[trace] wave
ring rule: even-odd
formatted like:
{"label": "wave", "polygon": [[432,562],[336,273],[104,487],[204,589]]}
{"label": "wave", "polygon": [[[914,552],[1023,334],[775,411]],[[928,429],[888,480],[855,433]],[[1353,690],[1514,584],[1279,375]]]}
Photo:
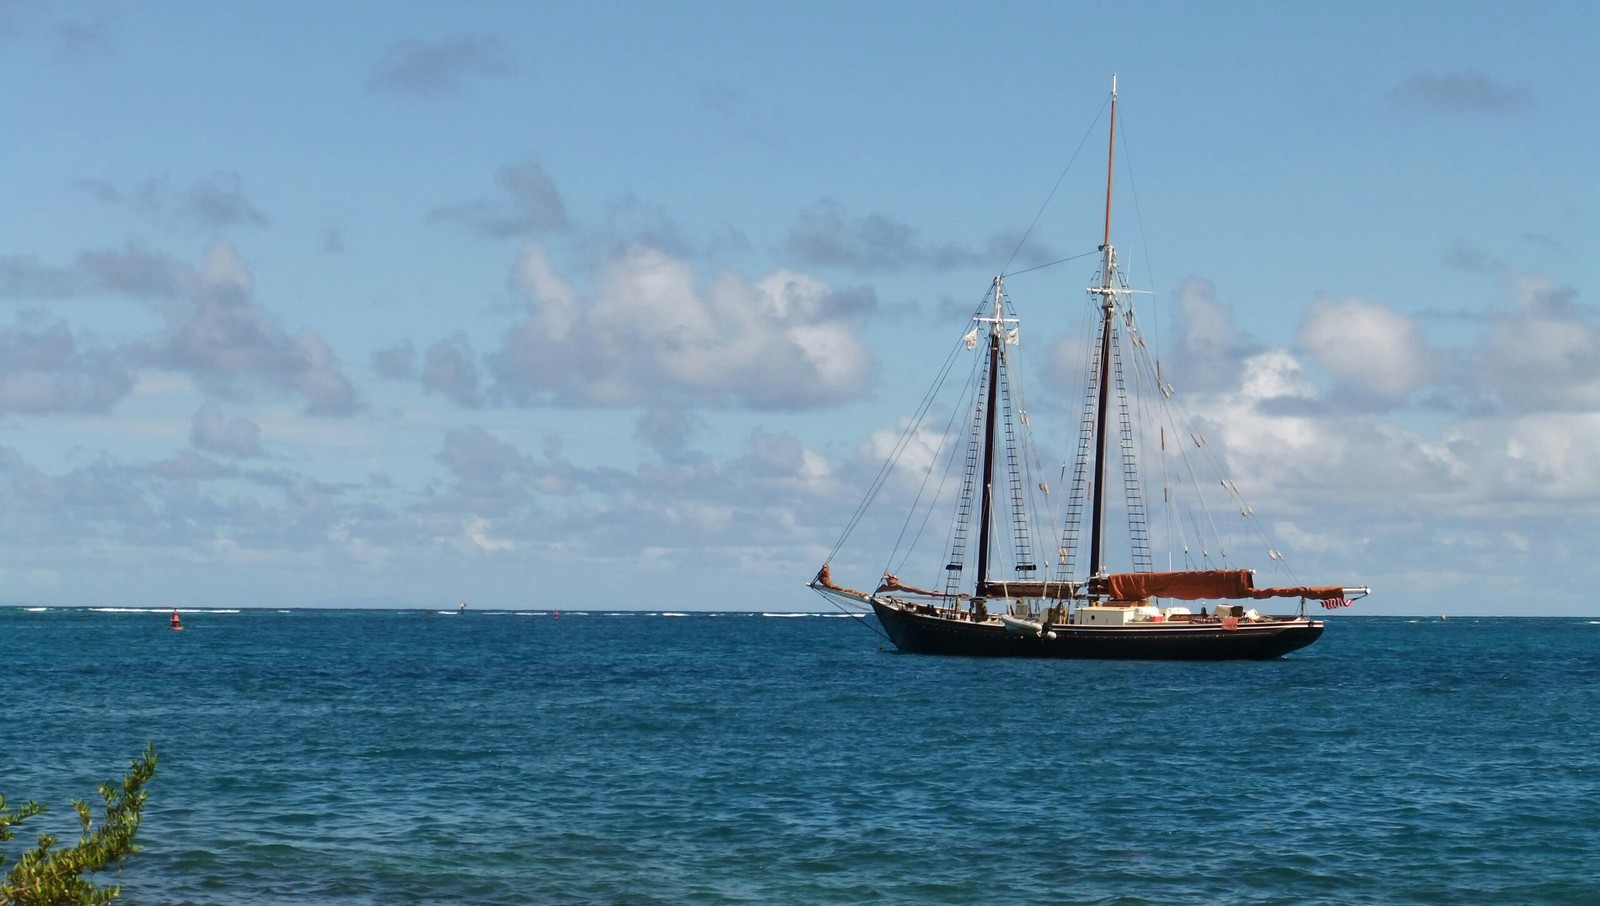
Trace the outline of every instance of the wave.
{"label": "wave", "polygon": [[218,608],[166,607],[145,608],[125,607],[89,607],[84,609],[91,612],[108,613],[165,614],[176,612],[183,614],[241,614],[241,609]]}

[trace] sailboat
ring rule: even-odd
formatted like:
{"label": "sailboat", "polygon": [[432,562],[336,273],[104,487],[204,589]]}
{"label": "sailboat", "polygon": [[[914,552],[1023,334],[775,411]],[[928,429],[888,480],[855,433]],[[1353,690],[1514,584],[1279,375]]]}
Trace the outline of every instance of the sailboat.
{"label": "sailboat", "polygon": [[[1190,517],[1169,517],[1168,544],[1178,552],[1161,572],[1154,568],[1150,508],[1146,505],[1140,466],[1144,446],[1169,451],[1182,436],[1203,447],[1201,435],[1188,430],[1134,315],[1131,290],[1111,241],[1112,190],[1117,131],[1117,91],[1113,80],[1108,131],[1104,229],[1086,329],[1085,384],[1076,455],[1053,570],[1035,551],[1032,538],[1043,535],[1034,489],[1049,497],[1048,483],[1032,481],[1030,420],[1018,385],[1019,327],[1001,276],[995,277],[958,349],[980,351],[963,396],[969,416],[941,432],[921,428],[931,408],[932,392],[896,447],[897,454],[916,449],[931,464],[916,496],[955,507],[950,530],[940,551],[944,577],[931,588],[905,583],[889,568],[870,592],[837,583],[832,576],[832,560],[842,550],[850,528],[809,585],[840,608],[873,612],[889,641],[901,651],[930,654],[1062,658],[1194,660],[1272,659],[1306,647],[1323,635],[1325,622],[1307,615],[1309,602],[1334,610],[1370,593],[1366,586],[1255,585],[1255,569],[1235,565],[1220,539],[1215,547],[1188,536],[1213,521],[1207,504],[1191,504]],[[1114,568],[1110,522],[1115,509],[1128,529]],[[1254,515],[1238,498],[1237,482],[1222,477],[1217,484],[1241,517]],[[1294,613],[1272,615],[1256,609],[1269,600],[1299,600]],[[868,502],[878,496],[899,464],[893,456],[868,492]],[[908,516],[899,537],[922,538],[928,519]],[[1088,536],[1087,564],[1081,575],[1077,565],[1085,522]],[[1153,402],[1130,404],[1130,390],[1152,389]],[[1286,570],[1283,554],[1269,546],[1264,552],[1268,561]],[[1184,465],[1168,473],[1195,473],[1194,456],[1183,453]],[[1154,428],[1134,415],[1159,410]],[[929,437],[939,437],[938,454],[926,456]],[[1120,483],[1123,500],[1111,501],[1108,490]],[[1163,486],[1163,504],[1176,501],[1170,486]],[[862,525],[865,501],[850,525]],[[932,477],[943,462],[944,480]]]}

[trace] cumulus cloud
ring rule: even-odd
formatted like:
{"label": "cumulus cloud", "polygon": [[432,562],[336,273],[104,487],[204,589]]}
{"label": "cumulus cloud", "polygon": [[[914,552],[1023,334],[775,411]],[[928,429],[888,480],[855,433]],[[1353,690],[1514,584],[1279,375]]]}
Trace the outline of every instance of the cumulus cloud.
{"label": "cumulus cloud", "polygon": [[479,235],[497,239],[542,233],[562,229],[568,222],[565,206],[554,182],[538,162],[529,160],[502,168],[495,177],[502,194],[497,198],[482,198],[463,203],[440,206],[429,212],[428,219],[432,222],[453,223]]}
{"label": "cumulus cloud", "polygon": [[787,249],[803,263],[814,266],[850,268],[865,271],[895,271],[914,266],[949,268],[976,264],[983,260],[971,250],[952,244],[922,243],[913,227],[878,213],[853,217],[848,215],[841,204],[831,199],[822,199],[803,211],[788,234]]}
{"label": "cumulus cloud", "polygon": [[1593,311],[1579,304],[1575,292],[1541,277],[1528,276],[1513,280],[1513,308],[1498,315],[1476,356],[1474,376],[1485,398],[1520,411],[1577,410],[1600,410],[1600,331]]}
{"label": "cumulus cloud", "polygon": [[472,407],[480,405],[479,374],[474,355],[465,337],[460,335],[453,338],[439,341],[430,347],[425,354],[422,369],[423,387],[429,392],[437,392],[461,405]]}
{"label": "cumulus cloud", "polygon": [[[46,408],[103,408],[125,393],[131,381],[123,361],[185,372],[223,398],[237,398],[255,383],[302,395],[312,414],[345,415],[357,407],[356,391],[331,348],[315,332],[286,333],[254,299],[255,277],[230,244],[217,242],[207,249],[199,268],[129,245],[119,250],[85,250],[67,267],[42,264],[35,256],[0,257],[0,297],[49,300],[104,292],[141,298],[168,323],[160,337],[130,344],[114,354],[57,360],[53,392],[44,394],[38,371],[12,371],[19,381],[17,400],[27,395]],[[38,336],[12,331],[13,344],[49,342],[51,348],[73,356],[68,328],[60,326]],[[67,374],[78,390],[67,390]]]}
{"label": "cumulus cloud", "polygon": [[178,295],[188,286],[191,270],[187,266],[129,243],[121,249],[87,250],[79,254],[72,264],[63,266],[45,264],[33,255],[0,256],[0,297],[20,299],[60,299],[101,292],[124,294],[138,298],[152,298]]}
{"label": "cumulus cloud", "polygon": [[486,35],[458,35],[434,40],[406,39],[387,46],[370,73],[367,84],[375,92],[434,99],[459,94],[468,77],[504,77],[517,69],[517,60],[509,45],[498,37]]}
{"label": "cumulus cloud", "polygon": [[261,383],[305,397],[309,414],[346,415],[357,409],[356,391],[330,347],[313,332],[306,331],[290,336],[253,300],[254,276],[229,244],[217,244],[208,249],[202,267],[191,276],[186,300],[165,312],[170,322],[164,336],[144,348],[144,359],[151,364],[187,372],[221,396],[239,396],[251,383]]}
{"label": "cumulus cloud", "polygon": [[38,300],[66,298],[77,294],[83,290],[83,283],[79,275],[68,269],[46,265],[35,255],[7,255],[0,257],[0,298]]}
{"label": "cumulus cloud", "polygon": [[1443,73],[1427,71],[1415,73],[1389,94],[1390,103],[1399,107],[1439,113],[1498,113],[1528,108],[1534,103],[1532,95],[1526,89],[1506,86],[1475,70]]}
{"label": "cumulus cloud", "polygon": [[1357,392],[1389,401],[1402,400],[1422,386],[1435,371],[1434,357],[1424,344],[1420,330],[1414,321],[1382,305],[1355,298],[1334,299],[1324,298],[1315,302],[1307,312],[1296,338],[1297,345],[1308,353],[1320,366]]}
{"label": "cumulus cloud", "polygon": [[836,291],[812,277],[781,270],[755,281],[724,273],[708,287],[700,285],[691,266],[654,249],[634,245],[600,266],[592,293],[584,293],[553,269],[541,247],[529,244],[523,252],[511,279],[530,306],[528,315],[508,332],[492,362],[497,389],[517,401],[624,406],[680,400],[768,408],[794,409],[830,405],[861,393],[873,367],[870,354],[857,335],[858,324],[875,303],[869,294]]}
{"label": "cumulus cloud", "polygon": [[1495,462],[1496,468],[1479,473],[1482,479],[1493,483],[1495,492],[1490,497],[1513,506],[1519,499],[1534,504],[1529,514],[1537,512],[1537,507],[1555,502],[1566,504],[1600,500],[1600,412],[1589,411],[1518,417],[1494,432],[1477,435],[1474,439],[1480,456]]}
{"label": "cumulus cloud", "polygon": [[259,226],[268,224],[268,219],[245,195],[242,177],[236,171],[221,171],[208,178],[197,179],[186,188],[174,189],[167,177],[151,178],[126,191],[103,180],[82,180],[77,186],[100,202],[129,211],[149,223],[213,231],[238,226]]}
{"label": "cumulus cloud", "polygon": [[620,489],[619,473],[606,469],[580,469],[562,456],[560,439],[548,437],[542,457],[533,457],[475,425],[449,431],[436,457],[453,479],[449,492],[431,501],[430,508],[457,517],[468,514],[501,518],[533,508],[539,496],[568,497],[589,491],[603,495]]}
{"label": "cumulus cloud", "polygon": [[217,462],[193,450],[183,450],[166,459],[152,464],[148,470],[150,474],[165,481],[186,483],[210,481],[240,477],[237,469]]}
{"label": "cumulus cloud", "polygon": [[16,326],[0,326],[0,411],[38,415],[57,412],[105,412],[126,396],[133,387],[134,378],[123,355],[115,351],[80,351],[71,329],[62,321],[43,322],[41,314],[25,314]]}
{"label": "cumulus cloud", "polygon": [[494,437],[480,427],[472,426],[453,430],[447,434],[436,458],[459,481],[496,486],[506,478],[526,470],[528,466],[527,458],[511,445]]}
{"label": "cumulus cloud", "polygon": [[689,448],[689,442],[694,432],[700,425],[700,419],[681,407],[656,406],[649,409],[637,420],[633,436],[644,443],[662,457],[671,459],[681,457]]}
{"label": "cumulus cloud", "polygon": [[116,55],[116,45],[110,20],[104,12],[91,19],[74,19],[61,21],[53,27],[52,42],[54,56],[66,62],[80,65],[86,62],[109,58]]}
{"label": "cumulus cloud", "polygon": [[215,404],[208,404],[195,413],[190,432],[190,443],[195,449],[237,458],[260,456],[260,427],[248,418],[227,419]]}
{"label": "cumulus cloud", "polygon": [[747,441],[745,454],[730,467],[744,477],[748,483],[769,491],[785,491],[809,494],[820,492],[830,487],[834,476],[830,465],[824,457],[807,447],[792,434],[758,430],[752,432]]}
{"label": "cumulus cloud", "polygon": [[1199,392],[1232,385],[1239,379],[1242,358],[1251,351],[1242,347],[1243,340],[1236,331],[1232,309],[1218,300],[1214,284],[1202,278],[1191,277],[1181,283],[1175,298],[1180,330],[1168,356],[1170,374],[1183,388]]}
{"label": "cumulus cloud", "polygon": [[[632,245],[645,245],[679,257],[692,256],[694,249],[675,220],[660,205],[648,203],[630,191],[607,202],[604,227],[583,239],[595,257],[615,255]],[[735,232],[716,237],[710,244],[715,247],[735,251],[748,250],[748,244],[742,235]]]}
{"label": "cumulus cloud", "polygon": [[390,380],[408,380],[415,376],[416,353],[414,347],[408,342],[403,342],[394,346],[381,349],[374,352],[371,359],[372,368],[380,377]]}

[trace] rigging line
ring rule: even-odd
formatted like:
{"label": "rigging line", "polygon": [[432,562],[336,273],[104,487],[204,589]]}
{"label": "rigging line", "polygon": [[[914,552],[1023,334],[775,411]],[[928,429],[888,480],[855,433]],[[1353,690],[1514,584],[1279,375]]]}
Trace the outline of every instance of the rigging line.
{"label": "rigging line", "polygon": [[[955,459],[961,450],[959,444],[947,444],[954,436],[953,427],[960,414],[968,409],[964,404],[968,397],[965,390],[953,409],[932,460],[893,548],[890,553],[885,572],[902,573],[931,519],[933,512],[954,468]],[[921,507],[921,501],[936,468],[941,459],[946,463],[946,467],[924,513],[923,518],[909,544],[905,545],[905,556],[900,556],[902,544],[916,514]],[[975,378],[969,375],[967,387],[971,388]],[[975,360],[973,370],[975,374],[981,361]],[[944,452],[946,445],[950,446],[950,455],[946,457]],[[894,561],[900,555],[898,563]]]}
{"label": "rigging line", "polygon": [[[967,401],[975,401],[980,391],[978,377],[983,371],[986,356],[976,356],[963,389],[956,401],[918,492],[886,563],[885,572],[902,573],[931,522],[934,511],[955,469],[956,460],[962,448],[953,430],[955,424],[962,415],[974,411]],[[905,537],[919,509],[928,484],[942,460],[946,465],[938,484],[909,543],[905,543]],[[945,542],[945,550],[952,550],[960,524],[959,518],[951,523]],[[971,317],[975,322],[981,320],[991,297],[986,296],[978,305]],[[953,368],[953,359],[961,354],[959,345],[952,353],[952,362],[946,365],[947,372]],[[947,446],[951,449],[948,458],[944,452]],[[961,345],[965,345],[966,335],[963,336]]]}
{"label": "rigging line", "polygon": [[[1057,519],[1056,497],[1045,491],[1042,505],[1035,490],[1042,481],[1038,476],[1044,476],[1042,463],[1031,425],[1031,418],[1027,404],[1025,383],[1019,377],[1012,382],[1017,408],[1027,419],[1019,418],[1022,423],[1020,444],[1023,450],[1022,466],[1029,493],[1032,533],[1042,541],[1049,538]],[[1016,372],[1020,375],[1022,371],[1022,347],[1020,343],[1016,351],[1007,355],[1016,361]],[[1039,558],[1048,561],[1050,556],[1046,555]]]}
{"label": "rigging line", "polygon": [[1001,274],[1001,278],[1008,278],[1080,259],[1100,254],[1099,250],[1095,250],[1046,263],[1022,269]]}
{"label": "rigging line", "polygon": [[[867,497],[861,504],[846,531],[846,536],[854,528],[887,481],[899,459],[909,446],[935,403],[965,345],[965,333],[952,347],[938,375],[896,443]],[[885,565],[885,571],[892,571],[906,534],[919,508],[933,470],[942,456],[944,445],[949,435],[949,424],[925,475]],[[829,559],[841,549],[845,539],[841,537]],[[981,302],[974,312],[973,318],[979,317],[984,309]],[[913,547],[922,534],[920,527],[912,541]],[[930,502],[928,514],[924,518],[925,525],[935,502]],[[951,425],[956,413],[960,411],[959,405],[952,413]],[[941,480],[939,491],[944,487]],[[908,548],[906,558],[911,555]]]}
{"label": "rigging line", "polygon": [[1045,211],[1048,207],[1082,149],[1094,132],[1099,120],[1104,114],[1111,101],[1108,97],[1092,122],[1042,205],[1006,262],[1005,266],[1001,268],[1002,274],[1007,270],[1020,252]]}
{"label": "rigging line", "polygon": [[[1201,543],[1202,559],[1210,561],[1210,552],[1205,538],[1214,539],[1218,544],[1218,554],[1225,563],[1228,557],[1222,548],[1223,536],[1211,511],[1210,503],[1192,459],[1190,445],[1193,428],[1197,421],[1179,399],[1160,392],[1159,374],[1155,369],[1154,357],[1148,354],[1147,347],[1145,353],[1136,357],[1135,363],[1144,380],[1154,381],[1160,394],[1152,400],[1162,409],[1162,420],[1173,429],[1175,436],[1174,449],[1178,460],[1187,474],[1188,481],[1192,489],[1191,505],[1184,506],[1194,524],[1197,540]],[[1199,457],[1205,459],[1219,476],[1226,474],[1215,452],[1209,447],[1200,447]],[[1209,535],[1199,527],[1201,515],[1210,528]]]}
{"label": "rigging line", "polygon": [[[895,571],[902,573],[916,545],[929,525],[939,497],[955,472],[956,461],[975,439],[970,425],[965,425],[959,438],[953,429],[958,420],[964,421],[976,411],[987,371],[987,353],[975,356],[966,382],[946,425],[944,436],[950,440],[950,452],[937,490],[923,516],[923,520]],[[954,562],[957,537],[971,527],[970,509],[966,521],[960,517],[963,501],[970,505],[972,491],[966,486],[967,472],[963,456],[963,489],[956,500],[956,518],[951,520],[945,537],[943,549],[952,552],[952,559],[946,562]],[[964,541],[961,546],[961,563],[964,569],[966,554]],[[927,477],[931,477],[937,462],[932,462]],[[945,445],[941,442],[940,457]],[[950,577],[948,570],[946,576],[947,582]]]}
{"label": "rigging line", "polygon": [[893,471],[897,460],[914,435],[917,428],[933,403],[964,345],[963,340],[958,340],[952,347],[937,377],[883,463],[863,498],[855,510],[825,561],[830,562],[836,556],[867,512]]}
{"label": "rigging line", "polygon": [[817,593],[834,606],[835,609],[861,624],[870,631],[887,641],[889,640],[887,634],[872,621],[865,619],[865,615],[871,612],[869,608],[858,611],[848,608],[836,598],[819,589],[814,589]]}
{"label": "rigging line", "polygon": [[[1030,528],[1042,549],[1035,554],[1044,554],[1042,546],[1052,535],[1058,516],[1056,501],[1058,496],[1045,491],[1042,506],[1036,491],[1044,473],[1028,409],[1025,383],[1020,376],[1023,372],[1023,345],[1019,344],[1015,351],[1007,353],[1007,360],[1015,362],[1015,373],[1019,376],[1011,383],[1018,411],[1028,418],[1018,417],[1022,424],[1020,445],[1023,451],[1022,464],[1030,502]],[[1020,315],[1008,298],[1007,309],[1014,317]],[[1045,555],[1038,558],[1047,562],[1047,569],[1040,571],[1048,573],[1050,556]]]}
{"label": "rigging line", "polygon": [[[1150,246],[1146,234],[1131,158],[1131,145],[1127,138],[1126,115],[1124,111],[1122,127],[1119,131],[1122,138],[1122,147],[1127,184],[1133,199],[1136,220],[1141,242],[1140,256],[1146,269],[1148,285],[1153,289],[1158,285],[1155,281],[1153,265],[1151,261]],[[1160,324],[1159,309],[1152,305],[1153,327],[1152,335],[1158,346],[1160,341]]]}

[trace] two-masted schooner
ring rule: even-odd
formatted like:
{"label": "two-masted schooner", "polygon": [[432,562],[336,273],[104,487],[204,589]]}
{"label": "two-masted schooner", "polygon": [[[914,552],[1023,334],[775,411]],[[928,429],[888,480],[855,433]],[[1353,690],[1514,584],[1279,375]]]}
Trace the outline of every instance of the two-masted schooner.
{"label": "two-masted schooner", "polygon": [[[1207,660],[1275,658],[1314,643],[1324,631],[1324,622],[1307,616],[1308,601],[1333,609],[1368,593],[1367,587],[1294,585],[1255,587],[1254,570],[1218,563],[1209,546],[1184,546],[1185,569],[1155,571],[1137,449],[1143,432],[1128,401],[1130,385],[1151,387],[1163,421],[1154,429],[1164,450],[1168,436],[1179,437],[1176,407],[1162,405],[1172,395],[1132,316],[1131,293],[1111,242],[1112,168],[1116,150],[1117,98],[1113,84],[1110,106],[1104,233],[1097,279],[1088,291],[1094,310],[1093,342],[1086,354],[1086,387],[1077,454],[1053,577],[1043,577],[1031,540],[1039,531],[1028,507],[1035,485],[1027,480],[1026,457],[1016,449],[1029,421],[1014,385],[1018,377],[1012,350],[1018,341],[1017,319],[1009,315],[1003,277],[996,277],[963,345],[984,350],[964,399],[971,405],[964,432],[948,431],[947,476],[960,472],[959,492],[926,495],[954,501],[955,515],[947,541],[943,580],[936,589],[906,584],[887,569],[872,592],[837,584],[826,562],[809,585],[843,608],[871,608],[892,644],[903,651],[955,655]],[[1129,529],[1124,569],[1111,569],[1108,489],[1121,483],[1124,498],[1115,504]],[[1298,599],[1297,613],[1264,615],[1253,605],[1268,599]],[[1088,531],[1088,569],[1080,576],[1074,566],[1085,521]],[[1010,534],[1009,564],[999,565],[1003,534]],[[1221,478],[1220,487],[1236,496],[1235,483]],[[1267,559],[1282,562],[1282,554],[1267,547]],[[969,528],[978,536],[969,551]],[[1113,435],[1121,450],[1111,451]]]}

